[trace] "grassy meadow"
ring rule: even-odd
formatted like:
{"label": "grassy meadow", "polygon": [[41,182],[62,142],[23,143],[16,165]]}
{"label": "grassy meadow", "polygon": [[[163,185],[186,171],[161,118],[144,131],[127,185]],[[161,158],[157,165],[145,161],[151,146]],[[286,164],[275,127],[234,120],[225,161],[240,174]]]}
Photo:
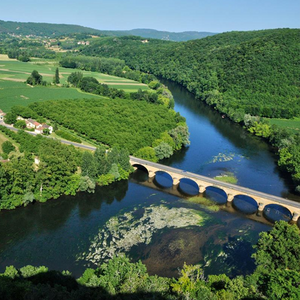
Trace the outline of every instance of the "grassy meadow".
{"label": "grassy meadow", "polygon": [[76,99],[102,98],[102,97],[95,95],[84,93],[74,88],[57,87],[53,86],[53,87],[36,86],[32,87],[25,84],[21,82],[14,81],[0,80],[0,108],[5,112],[10,111],[11,107],[17,105],[21,105],[25,106],[33,102],[37,102],[51,100]]}
{"label": "grassy meadow", "polygon": [[[33,70],[37,70],[43,77],[43,81],[52,82],[55,71],[59,64],[55,61],[39,59],[32,59],[32,61],[26,63],[18,61],[14,59],[10,59],[5,55],[0,55],[0,79],[5,80],[11,81],[24,82],[29,76]],[[68,76],[72,73],[76,71],[82,72],[84,76],[90,76],[94,77],[101,83],[109,85],[111,87],[133,91],[137,91],[139,89],[146,90],[144,89],[149,89],[147,85],[131,80],[124,78],[109,75],[96,72],[92,72],[75,69],[71,69],[59,67],[60,77],[60,84],[66,84]]]}
{"label": "grassy meadow", "polygon": [[268,119],[270,124],[273,125],[273,124],[281,128],[284,128],[290,131],[295,132],[299,132],[300,130],[300,118],[286,119],[279,119],[273,118],[275,119]]}
{"label": "grassy meadow", "polygon": [[[30,62],[24,63],[14,59],[10,59],[5,55],[0,55],[0,108],[7,113],[13,105],[26,105],[32,102],[36,102],[51,100],[71,99],[94,98],[99,98],[100,96],[85,93],[73,88],[69,88],[53,86],[48,87],[38,86],[31,87],[24,83],[34,69],[36,70],[42,75],[44,80],[48,82],[52,82],[58,62],[39,59],[34,59]],[[60,77],[60,83],[63,84],[67,83],[68,76],[73,72],[78,71],[82,72],[86,76],[91,76],[96,78],[100,83],[104,83],[112,87],[125,90],[127,92],[135,92],[139,89],[149,89],[148,86],[131,80],[94,72],[90,72],[59,67]]]}

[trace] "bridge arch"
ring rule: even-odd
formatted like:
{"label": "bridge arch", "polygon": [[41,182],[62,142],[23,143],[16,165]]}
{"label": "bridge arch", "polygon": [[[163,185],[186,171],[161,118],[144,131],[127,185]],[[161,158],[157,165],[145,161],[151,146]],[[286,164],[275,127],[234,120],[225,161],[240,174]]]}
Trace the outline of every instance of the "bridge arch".
{"label": "bridge arch", "polygon": [[263,214],[266,219],[273,223],[277,221],[282,220],[289,222],[292,220],[293,216],[289,209],[279,204],[269,204],[264,207]]}
{"label": "bridge arch", "polygon": [[226,203],[227,201],[227,196],[226,192],[222,189],[218,187],[214,186],[207,186],[205,189],[204,196],[210,200],[211,200],[221,205]]}
{"label": "bridge arch", "polygon": [[256,200],[249,196],[241,194],[237,194],[239,195],[235,195],[232,202],[234,207],[235,208],[240,211],[246,214],[252,214],[257,212],[259,206]]}
{"label": "bridge arch", "polygon": [[169,188],[173,186],[174,182],[174,181],[171,175],[168,173],[164,171],[159,171],[161,170],[155,172],[155,174],[154,183],[160,187],[161,188]]}
{"label": "bridge arch", "polygon": [[197,183],[193,180],[189,178],[184,177],[180,179],[178,187],[178,190],[184,194],[191,196],[195,196],[199,194],[199,187]]}
{"label": "bridge arch", "polygon": [[149,173],[148,169],[144,166],[145,165],[140,164],[133,164],[132,167],[134,167],[136,169],[146,172],[148,175]]}

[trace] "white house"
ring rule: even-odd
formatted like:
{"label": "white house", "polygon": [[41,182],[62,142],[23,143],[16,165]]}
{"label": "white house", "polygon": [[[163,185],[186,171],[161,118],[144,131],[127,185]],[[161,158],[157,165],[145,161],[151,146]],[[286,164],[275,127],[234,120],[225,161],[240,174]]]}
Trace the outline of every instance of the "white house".
{"label": "white house", "polygon": [[0,108],[0,122],[4,122],[4,118],[6,114],[7,113],[4,113]]}

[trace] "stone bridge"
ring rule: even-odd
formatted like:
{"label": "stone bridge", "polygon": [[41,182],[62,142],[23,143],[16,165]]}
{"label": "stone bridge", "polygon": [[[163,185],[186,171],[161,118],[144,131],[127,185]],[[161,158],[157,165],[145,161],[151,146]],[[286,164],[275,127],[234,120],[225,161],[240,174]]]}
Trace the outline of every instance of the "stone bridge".
{"label": "stone bridge", "polygon": [[199,192],[201,194],[205,192],[206,188],[211,187],[219,188],[225,192],[227,196],[227,202],[232,202],[236,196],[241,196],[239,195],[247,196],[255,200],[257,207],[258,212],[262,212],[267,209],[270,204],[275,204],[287,209],[291,213],[293,222],[297,222],[300,215],[300,203],[279,197],[246,188],[240,186],[219,181],[211,178],[196,174],[171,167],[141,159],[131,156],[130,161],[131,165],[136,168],[144,168],[148,172],[149,178],[154,177],[158,171],[164,172],[170,175],[173,181],[173,186],[178,186],[183,178],[191,180],[198,186]]}

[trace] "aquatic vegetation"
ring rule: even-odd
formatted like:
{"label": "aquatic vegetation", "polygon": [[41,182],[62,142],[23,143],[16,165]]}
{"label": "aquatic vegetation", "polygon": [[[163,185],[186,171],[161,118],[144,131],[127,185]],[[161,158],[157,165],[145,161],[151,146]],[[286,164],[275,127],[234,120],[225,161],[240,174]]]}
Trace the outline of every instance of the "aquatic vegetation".
{"label": "aquatic vegetation", "polygon": [[112,217],[106,223],[100,230],[98,234],[93,240],[87,253],[83,253],[78,259],[82,259],[97,265],[102,262],[107,260],[121,253],[127,252],[134,246],[143,243],[148,245],[151,241],[154,233],[165,228],[183,228],[191,226],[202,226],[204,222],[204,217],[201,216],[197,210],[185,208],[169,208],[163,205],[155,206],[153,205],[149,207],[143,208],[143,213],[141,217],[136,217],[136,215],[140,215],[136,207],[135,210]]}
{"label": "aquatic vegetation", "polygon": [[212,211],[219,211],[219,206],[213,201],[205,197],[200,197],[196,196],[196,197],[189,198],[188,201],[191,202],[203,205],[204,206],[208,209]]}
{"label": "aquatic vegetation", "polygon": [[225,162],[232,161],[234,159],[240,159],[244,158],[244,156],[239,154],[237,154],[230,152],[232,153],[220,153],[212,158],[212,160],[208,162],[210,163]]}
{"label": "aquatic vegetation", "polygon": [[214,179],[224,182],[234,184],[236,184],[238,180],[234,174],[230,172],[227,172],[227,173],[217,176],[214,177]]}

